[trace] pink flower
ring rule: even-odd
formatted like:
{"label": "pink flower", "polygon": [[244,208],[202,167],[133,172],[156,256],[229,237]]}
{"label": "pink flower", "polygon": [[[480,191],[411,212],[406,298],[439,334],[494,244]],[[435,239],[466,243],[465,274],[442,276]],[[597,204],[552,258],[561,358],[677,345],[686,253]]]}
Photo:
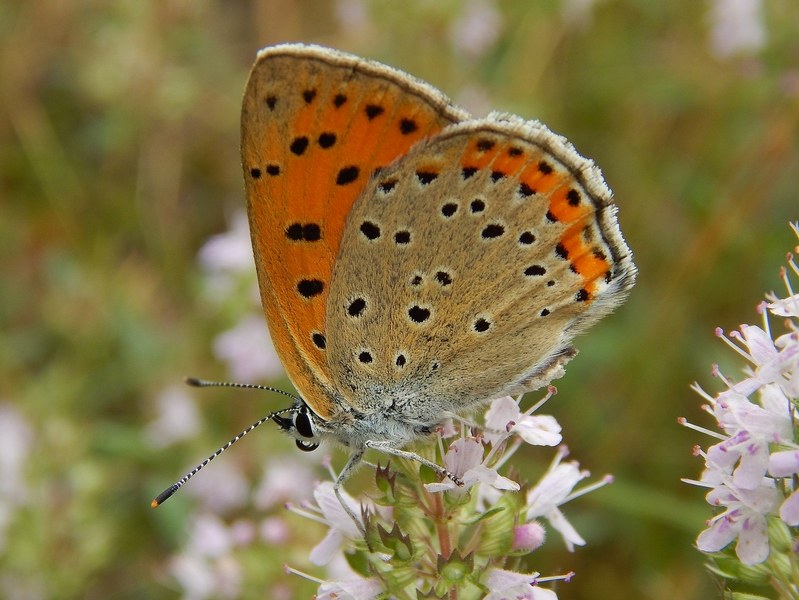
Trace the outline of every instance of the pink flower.
{"label": "pink flower", "polygon": [[541,588],[536,585],[539,573],[525,574],[495,568],[488,570],[485,585],[490,591],[483,600],[557,600],[557,595],[551,590]]}
{"label": "pink flower", "polygon": [[720,393],[714,401],[715,405],[714,412],[720,426],[726,433],[733,435],[741,431],[748,431],[755,439],[764,439],[769,442],[780,442],[784,440],[792,439],[792,421],[789,400],[776,385],[757,386],[760,390],[760,404],[756,404],[743,395],[736,392],[731,389]]}
{"label": "pink flower", "polygon": [[315,582],[320,583],[317,594],[313,597],[317,600],[371,600],[384,592],[383,584],[377,578],[364,578],[357,575],[350,569],[346,577],[333,581],[324,581],[284,564],[285,571]]}
{"label": "pink flower", "polygon": [[233,217],[230,229],[226,232],[212,236],[200,249],[198,255],[199,260],[204,269],[212,273],[223,272],[252,272],[254,267],[252,249],[247,218],[244,211],[237,211]]}
{"label": "pink flower", "polygon": [[780,500],[780,495],[772,479],[764,478],[756,489],[739,489],[731,485],[723,484],[711,490],[706,496],[707,502],[715,506],[725,506],[726,510],[709,521],[709,527],[698,535],[697,546],[703,552],[716,552],[724,548],[737,538],[736,553],[743,564],[752,565],[762,562],[768,557],[769,551],[766,516],[775,512]]}
{"label": "pink flower", "polygon": [[[799,473],[799,450],[789,450],[772,453],[769,459],[769,473],[774,477],[780,478],[793,476]],[[779,514],[781,519],[790,526],[795,526],[799,525],[799,490],[795,490],[789,496],[781,505]]]}
{"label": "pink flower", "polygon": [[445,467],[463,482],[463,486],[459,486],[450,479],[437,483],[425,484],[425,488],[430,492],[436,492],[451,490],[463,493],[478,483],[483,483],[502,490],[519,490],[519,485],[515,482],[498,474],[496,470],[486,466],[483,457],[485,447],[476,439],[471,437],[457,440],[450,445],[444,459]]}
{"label": "pink flower", "polygon": [[528,492],[527,501],[527,519],[531,520],[541,517],[546,518],[554,529],[562,535],[569,551],[573,551],[575,545],[585,545],[585,541],[568,521],[558,507],[568,501],[576,484],[587,476],[589,472],[580,470],[577,462],[559,463],[557,459],[554,464],[534,488]]}
{"label": "pink flower", "polygon": [[242,283],[246,284],[250,290],[254,306],[258,304],[258,289],[254,275],[255,271],[247,217],[243,210],[233,216],[230,229],[226,232],[212,236],[198,251],[198,260],[205,274],[204,289],[208,298],[215,301],[224,301],[239,293]]}
{"label": "pink flower", "polygon": [[329,581],[321,583],[316,596],[316,600],[370,600],[378,596],[383,590],[381,583],[377,580],[373,578],[365,579],[361,578],[342,581]]}
{"label": "pink flower", "polygon": [[763,14],[762,0],[712,0],[710,13],[711,35],[711,49],[718,58],[725,58],[738,54],[752,54],[761,49],[766,43],[766,32]]}
{"label": "pink flower", "polygon": [[723,468],[731,469],[734,464],[739,463],[733,474],[733,483],[744,489],[753,489],[759,485],[767,470],[769,457],[768,443],[760,443],[760,440],[754,440],[749,432],[742,430],[720,443],[710,447],[707,453],[709,460]]}
{"label": "pink flower", "polygon": [[770,445],[774,443],[781,443],[793,439],[793,422],[791,412],[791,403],[777,384],[772,383],[759,386],[759,404],[736,392],[734,388],[721,392],[714,401],[714,413],[721,428],[730,436],[709,448],[707,454],[708,459],[718,467],[730,471],[737,464],[734,471],[732,483],[736,486],[745,489],[753,489],[759,485],[768,468]]}
{"label": "pink flower", "polygon": [[527,552],[531,552],[543,545],[546,537],[545,529],[537,522],[534,521],[514,527],[514,538],[512,546],[512,550],[522,550]]}
{"label": "pink flower", "polygon": [[776,316],[785,317],[799,318],[799,294],[793,294],[788,297],[783,299],[779,298],[775,298],[767,306],[770,312]]}
{"label": "pink flower", "polygon": [[509,396],[504,396],[493,401],[485,416],[486,424],[485,439],[495,445],[509,433],[518,435],[526,442],[532,445],[549,446],[556,446],[562,441],[561,428],[557,421],[550,415],[535,416],[521,412],[515,400]]}
{"label": "pink flower", "polygon": [[[732,348],[753,364],[754,368],[749,377],[731,386],[731,389],[745,396],[749,395],[764,385],[775,383],[782,385],[786,384],[786,378],[799,367],[799,345],[796,341],[796,336],[789,334],[780,336],[776,341],[772,339],[768,324],[767,314],[764,309],[765,303],[759,305],[759,310],[763,316],[764,328],[748,325],[740,325],[741,332],[733,331],[728,339],[719,328],[716,333]],[[737,340],[738,344],[731,340]]]}
{"label": "pink flower", "polygon": [[291,531],[289,525],[282,519],[278,517],[268,517],[261,522],[259,529],[260,537],[269,544],[276,545],[287,543],[291,537]]}
{"label": "pink flower", "polygon": [[234,544],[232,533],[228,526],[219,518],[215,515],[210,513],[201,513],[194,518],[192,524],[192,530],[186,545],[187,551],[200,555],[212,557],[217,557],[229,554]]}
{"label": "pink flower", "polygon": [[308,497],[314,488],[318,478],[314,470],[310,464],[306,453],[297,453],[293,455],[282,456],[278,459],[270,459],[264,465],[263,476],[253,496],[253,502],[256,507],[262,510],[267,510],[278,504],[283,504],[288,501],[298,501]]}
{"label": "pink flower", "polygon": [[201,420],[193,397],[184,386],[173,385],[168,387],[160,392],[155,400],[157,416],[146,428],[146,436],[152,445],[159,448],[163,448],[181,440],[194,436],[199,429]]}
{"label": "pink flower", "polygon": [[203,470],[203,476],[192,479],[192,485],[184,487],[186,493],[200,500],[205,508],[216,513],[226,513],[238,509],[247,503],[251,490],[250,483],[243,473],[239,465],[233,461],[229,461],[224,468],[211,468]]}
{"label": "pink flower", "polygon": [[450,26],[450,38],[454,47],[463,54],[471,58],[477,58],[485,54],[496,42],[502,30],[502,16],[492,0],[468,0],[457,13],[458,17]]}
{"label": "pink flower", "polygon": [[214,344],[214,354],[221,360],[226,362],[234,380],[245,382],[278,377],[283,373],[283,368],[272,344],[264,318],[259,314],[248,315],[232,328],[216,337]]}
{"label": "pink flower", "polygon": [[[321,514],[321,519],[329,528],[328,532],[324,539],[312,549],[309,559],[314,564],[319,566],[327,564],[338,551],[345,540],[354,540],[361,537],[359,530],[352,518],[344,508],[335,493],[333,481],[322,481],[315,487],[314,494],[318,509]],[[342,489],[341,492],[342,498],[354,514],[360,515],[360,505]]]}
{"label": "pink flower", "polygon": [[168,567],[170,572],[177,580],[183,591],[182,598],[186,600],[204,600],[208,598],[235,598],[240,595],[243,576],[241,565],[231,556],[223,556],[213,559],[200,555],[189,553],[183,553],[175,556],[171,559]]}
{"label": "pink flower", "polygon": [[183,597],[192,600],[203,600],[210,597],[232,598],[239,596],[242,579],[242,567],[232,554],[232,550],[236,542],[236,534],[233,528],[229,528],[222,520],[210,513],[201,513],[191,521],[192,528],[184,551],[170,559],[169,570],[178,581],[183,589]]}
{"label": "pink flower", "polygon": [[34,429],[19,409],[10,403],[0,400],[0,555],[7,546],[6,530],[14,521],[15,512],[27,504],[30,486],[25,477],[27,462],[35,445]]}

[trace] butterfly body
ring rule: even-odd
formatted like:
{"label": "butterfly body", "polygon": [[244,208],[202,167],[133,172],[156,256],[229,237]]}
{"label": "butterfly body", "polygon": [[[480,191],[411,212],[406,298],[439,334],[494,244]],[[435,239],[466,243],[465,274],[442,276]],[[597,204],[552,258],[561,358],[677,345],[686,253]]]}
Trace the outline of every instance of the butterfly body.
{"label": "butterfly body", "polygon": [[612,197],[598,169],[565,140],[537,122],[497,113],[477,120],[450,103],[438,90],[399,71],[326,48],[293,44],[263,49],[255,64],[245,93],[242,116],[242,156],[251,232],[264,310],[276,348],[300,397],[292,419],[278,420],[307,450],[329,437],[361,453],[365,447],[397,448],[434,430],[448,416],[468,412],[493,398],[538,389],[563,374],[563,367],[575,354],[572,338],[620,304],[635,281],[636,269],[617,225]]}

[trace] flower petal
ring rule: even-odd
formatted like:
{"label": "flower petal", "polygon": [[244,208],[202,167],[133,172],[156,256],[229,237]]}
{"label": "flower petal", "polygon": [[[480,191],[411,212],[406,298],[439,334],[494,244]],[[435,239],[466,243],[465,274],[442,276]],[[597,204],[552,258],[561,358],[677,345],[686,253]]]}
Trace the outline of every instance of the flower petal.
{"label": "flower petal", "polygon": [[750,325],[741,325],[740,329],[743,335],[744,340],[755,363],[759,366],[772,360],[776,356],[777,351],[771,338],[762,328]]}
{"label": "flower petal", "polygon": [[737,537],[740,527],[737,523],[727,516],[721,516],[715,521],[705,530],[701,532],[697,538],[696,543],[698,549],[704,552],[717,552],[724,548],[728,545]]}
{"label": "flower petal", "polygon": [[331,528],[323,540],[313,548],[309,556],[309,560],[315,565],[320,566],[327,564],[339,549],[342,543],[344,536],[339,530]]}
{"label": "flower petal", "polygon": [[794,474],[799,473],[799,451],[789,450],[790,451],[773,452],[769,458],[769,473],[774,477],[786,477]]}
{"label": "flower petal", "polygon": [[446,491],[455,489],[457,486],[454,482],[446,478],[443,482],[433,483],[424,484],[425,489],[429,492],[433,493]]}
{"label": "flower petal", "polygon": [[799,294],[795,294],[783,299],[776,299],[767,305],[769,310],[776,316],[785,317],[790,317],[799,318]]}
{"label": "flower petal", "polygon": [[383,590],[381,583],[376,579],[370,578],[368,579],[360,579],[325,582],[321,584],[315,597],[318,600],[371,600],[379,595]]}
{"label": "flower petal", "polygon": [[736,546],[736,554],[743,564],[748,565],[754,565],[762,562],[768,557],[769,549],[766,519],[760,515],[750,515],[744,521],[738,538],[738,542]]}
{"label": "flower petal", "polygon": [[741,461],[733,476],[733,483],[743,489],[755,489],[760,485],[768,469],[769,457],[768,447],[766,443],[755,443],[748,446],[746,450],[741,456]]}
{"label": "flower petal", "polygon": [[502,590],[507,588],[525,584],[532,585],[536,580],[540,573],[525,574],[496,568],[492,568],[488,570],[485,583],[490,589]]}
{"label": "flower petal", "polygon": [[518,405],[514,399],[509,396],[505,396],[494,400],[485,415],[485,424],[484,439],[494,444],[504,437],[509,423],[519,421],[521,415]]}
{"label": "flower petal", "polygon": [[526,442],[532,445],[547,446],[556,446],[562,442],[561,427],[554,417],[547,415],[542,415],[538,416],[529,416],[525,417],[513,427],[511,431],[519,435]]}
{"label": "flower petal", "polygon": [[449,447],[445,456],[444,461],[447,469],[459,477],[463,477],[466,472],[480,464],[483,458],[483,445],[474,438],[464,438],[455,441]]}
{"label": "flower petal", "polygon": [[795,491],[784,501],[779,511],[780,517],[788,526],[795,526],[799,525],[799,491]]}
{"label": "flower petal", "polygon": [[545,515],[553,528],[561,534],[567,547],[568,551],[572,552],[575,545],[581,546],[586,544],[586,542],[566,518],[564,514],[559,509],[555,508],[549,514]]}
{"label": "flower petal", "polygon": [[[339,529],[350,538],[356,538],[360,536],[360,532],[350,516],[344,508],[335,493],[335,488],[332,481],[323,481],[316,486],[313,493],[316,501],[324,517],[325,521],[329,524],[331,528]],[[360,514],[360,507],[358,503],[341,488],[341,494],[344,501],[352,511],[356,515]]]}
{"label": "flower petal", "polygon": [[561,504],[571,492],[575,485],[581,480],[587,476],[586,472],[580,471],[578,463],[573,461],[560,464],[543,476],[537,485],[528,492],[527,500],[528,508],[527,518],[530,520],[548,513],[555,507]]}

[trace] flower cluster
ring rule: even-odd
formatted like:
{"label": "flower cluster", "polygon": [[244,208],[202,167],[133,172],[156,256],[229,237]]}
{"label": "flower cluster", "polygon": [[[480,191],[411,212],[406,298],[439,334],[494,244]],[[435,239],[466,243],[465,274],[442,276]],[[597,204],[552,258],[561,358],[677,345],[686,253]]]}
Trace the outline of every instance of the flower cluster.
{"label": "flower cluster", "polygon": [[[722,576],[740,578],[753,583],[767,582],[781,592],[792,590],[786,597],[795,598],[799,592],[799,563],[796,552],[796,539],[799,532],[799,493],[797,485],[799,470],[799,442],[795,434],[799,396],[799,295],[793,291],[789,270],[784,268],[780,273],[788,294],[783,298],[771,293],[758,307],[763,325],[745,325],[727,335],[719,329],[716,334],[747,362],[743,378],[735,381],[724,375],[716,365],[712,372],[723,382],[725,389],[713,397],[696,384],[692,387],[708,402],[703,408],[716,419],[720,433],[683,423],[712,436],[719,441],[705,450],[697,447],[694,452],[705,459],[705,469],[699,481],[686,481],[709,488],[707,502],[720,509],[697,539],[697,547],[705,553],[718,553],[714,570]],[[785,334],[773,334],[768,315],[784,320]],[[731,552],[719,553],[734,542],[738,562],[729,560]],[[794,275],[799,277],[799,267],[790,253],[787,261]],[[799,236],[799,225],[792,224],[793,231]]]}
{"label": "flower cluster", "polygon": [[[428,449],[430,460],[437,448],[447,469],[462,481],[461,487],[412,460],[392,458],[390,466],[375,468],[375,490],[358,501],[343,493],[350,510],[345,510],[335,495],[332,481],[319,482],[314,491],[315,503],[289,507],[293,512],[328,526],[328,534],[310,553],[311,563],[321,566],[343,557],[349,569],[335,581],[319,581],[318,598],[367,600],[387,595],[393,598],[415,598],[419,594],[463,598],[555,600],[556,592],[539,584],[570,579],[572,573],[547,578],[529,570],[528,556],[543,545],[546,531],[542,520],[562,536],[569,551],[585,543],[559,508],[571,499],[609,483],[610,477],[576,491],[575,486],[589,475],[575,463],[563,461],[569,452],[561,443],[560,427],[554,417],[531,414],[541,403],[522,413],[516,400],[506,396],[493,402],[486,414],[484,427],[463,423],[441,427],[437,445]],[[555,457],[536,485],[515,482],[513,470],[507,476],[499,473],[524,443],[557,448]],[[361,515],[357,526],[350,515]],[[288,571],[312,578],[290,567]],[[556,391],[551,387],[544,401]]]}

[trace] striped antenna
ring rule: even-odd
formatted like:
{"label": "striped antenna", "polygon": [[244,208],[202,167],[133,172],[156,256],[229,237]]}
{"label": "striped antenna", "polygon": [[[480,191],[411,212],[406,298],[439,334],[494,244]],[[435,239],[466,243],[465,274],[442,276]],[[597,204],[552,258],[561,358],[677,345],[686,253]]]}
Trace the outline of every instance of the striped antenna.
{"label": "striped antenna", "polygon": [[[294,406],[271,413],[260,419],[242,431],[221,447],[170,487],[161,492],[151,503],[151,508],[156,508],[165,502],[197,473],[218,456],[239,440],[259,426],[278,415],[294,410]],[[299,401],[297,397],[285,391],[261,385],[224,382],[216,382],[187,377],[184,381],[189,385],[196,387],[231,387],[272,391]]]}
{"label": "striped antenna", "polygon": [[274,392],[291,398],[296,401],[301,401],[301,399],[290,393],[273,387],[254,384],[250,384],[230,382],[221,382],[204,380],[192,377],[187,377],[183,380],[187,385],[195,387],[229,387],[247,389],[254,389]]}

